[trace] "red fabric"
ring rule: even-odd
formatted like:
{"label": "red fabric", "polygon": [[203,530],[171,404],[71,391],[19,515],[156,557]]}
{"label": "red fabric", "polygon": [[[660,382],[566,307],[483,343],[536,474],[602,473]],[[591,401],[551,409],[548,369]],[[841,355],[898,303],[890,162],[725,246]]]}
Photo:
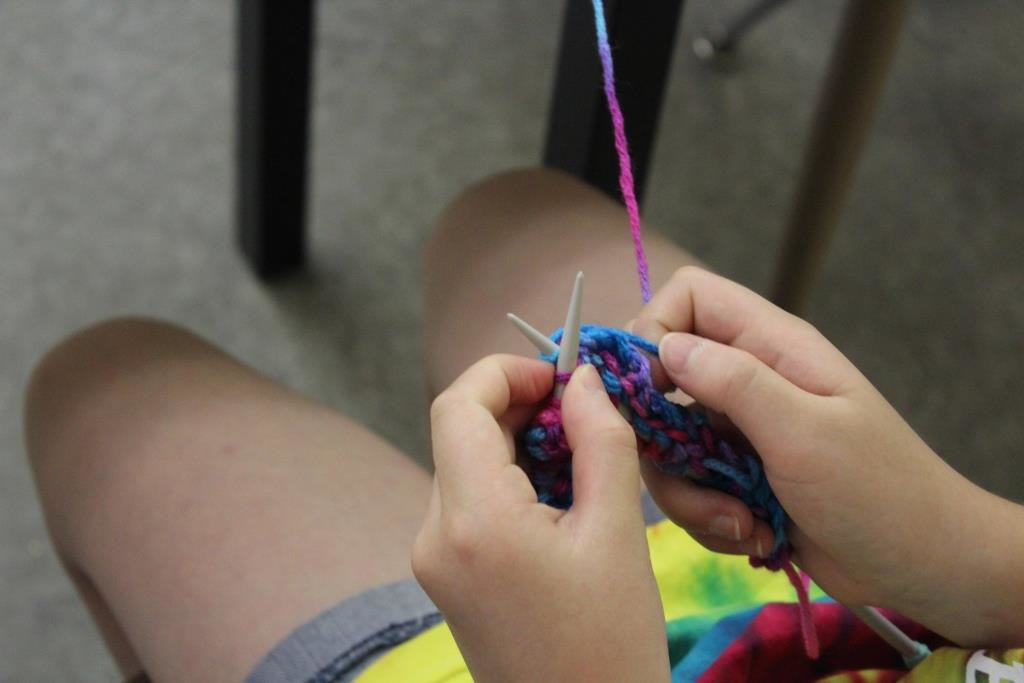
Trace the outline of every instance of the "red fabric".
{"label": "red fabric", "polygon": [[[820,644],[820,657],[813,661],[805,655],[798,611],[791,604],[766,604],[740,636],[729,645],[699,679],[700,683],[724,682],[775,683],[779,681],[812,681],[842,672],[849,672],[853,681],[857,680],[856,670],[884,669],[892,672],[877,680],[894,682],[907,673],[899,654],[844,607],[835,603],[815,602],[811,606]],[[931,647],[942,645],[942,641],[919,625],[895,614],[885,614],[911,638],[927,643]]]}

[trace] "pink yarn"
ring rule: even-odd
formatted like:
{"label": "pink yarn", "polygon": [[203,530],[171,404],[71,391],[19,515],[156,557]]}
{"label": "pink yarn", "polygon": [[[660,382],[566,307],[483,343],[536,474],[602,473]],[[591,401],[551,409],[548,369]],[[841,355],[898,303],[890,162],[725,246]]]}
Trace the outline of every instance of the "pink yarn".
{"label": "pink yarn", "polygon": [[[642,242],[640,214],[635,194],[632,166],[625,131],[624,119],[615,88],[614,70],[602,0],[592,0],[594,11],[599,55],[602,66],[604,91],[613,126],[615,143],[620,169],[619,182],[629,221],[633,241],[643,303],[647,303],[651,298],[648,264]],[[775,571],[781,566],[797,592],[802,635],[806,651],[810,658],[817,659],[819,652],[819,643],[813,621],[808,592],[808,578],[791,564],[788,546],[782,547],[767,561],[751,557],[751,563],[756,566],[767,566]],[[571,485],[568,478],[558,476],[558,454],[569,449],[562,438],[535,439],[534,447],[541,466],[534,476],[536,486],[538,477],[550,496],[557,500],[571,496]],[[560,406],[556,400],[537,426],[535,436],[543,436],[546,429],[548,438],[560,430]],[[614,371],[613,375],[621,382],[624,378]],[[782,528],[774,530],[778,539]],[[685,433],[674,430],[672,436]],[[702,476],[707,475],[694,468]]]}
{"label": "pink yarn", "polygon": [[615,145],[618,156],[620,172],[619,179],[620,188],[628,215],[633,242],[643,302],[647,303],[651,297],[651,291],[648,265],[641,237],[641,222],[638,204],[635,194],[632,166],[625,130],[624,119],[618,100],[614,84],[614,69],[604,16],[604,12],[602,0],[593,0],[595,15],[600,59],[602,64],[604,91],[613,125]]}

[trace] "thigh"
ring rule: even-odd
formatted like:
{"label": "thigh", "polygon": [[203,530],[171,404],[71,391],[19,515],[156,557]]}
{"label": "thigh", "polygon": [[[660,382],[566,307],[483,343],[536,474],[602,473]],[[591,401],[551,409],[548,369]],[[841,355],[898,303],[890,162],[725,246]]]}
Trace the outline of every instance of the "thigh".
{"label": "thigh", "polygon": [[26,404],[28,445],[51,532],[64,561],[93,585],[141,663],[155,680],[237,681],[289,631],[339,601],[375,585],[409,576],[408,553],[430,494],[430,477],[387,443],[336,412],[302,398],[246,368],[189,333],[155,322],[123,319],[82,332],[49,354],[34,374]]}
{"label": "thigh", "polygon": [[[527,170],[502,174],[476,185],[454,201],[438,222],[425,253],[425,326],[428,378],[434,393],[444,388],[473,361],[492,352],[511,352],[532,355],[537,353],[505,319],[505,312],[514,312],[545,333],[562,326],[575,272],[584,270],[583,319],[585,323],[621,326],[635,316],[642,304],[628,221],[622,205],[561,171]],[[645,225],[644,242],[650,263],[653,289],[661,285],[680,267],[697,263],[693,256]]]}

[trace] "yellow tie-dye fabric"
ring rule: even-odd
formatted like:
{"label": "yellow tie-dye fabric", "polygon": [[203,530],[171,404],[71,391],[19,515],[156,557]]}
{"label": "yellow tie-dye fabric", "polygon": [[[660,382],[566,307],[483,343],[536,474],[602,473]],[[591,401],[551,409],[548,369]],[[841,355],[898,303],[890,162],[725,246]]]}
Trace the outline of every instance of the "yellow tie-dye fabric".
{"label": "yellow tie-dye fabric", "polygon": [[[707,551],[678,527],[666,520],[647,528],[647,535],[651,558],[667,621],[688,617],[707,617],[715,619],[764,603],[794,601],[794,591],[784,574],[752,569],[744,557],[720,555]],[[441,623],[382,656],[357,677],[358,683],[473,683],[447,624]],[[1024,649],[976,651],[945,647],[938,650],[899,680],[903,683],[1024,683]],[[868,683],[894,680],[892,671],[863,670],[832,675],[821,679],[822,683]],[[812,585],[811,597],[821,597],[821,591]]]}
{"label": "yellow tie-dye fabric", "polygon": [[[721,555],[706,550],[670,521],[665,520],[647,528],[647,536],[652,564],[664,607],[666,620],[695,616],[721,617],[736,611],[768,602],[794,601],[794,590],[783,573],[751,569],[745,557]],[[384,655],[364,671],[357,679],[358,683],[468,683],[472,680],[447,625],[442,622]],[[812,587],[812,597],[823,595],[817,588]]]}
{"label": "yellow tie-dye fabric", "polygon": [[[1024,683],[1024,649],[992,650],[968,650],[951,647],[939,648],[911,671],[898,679],[899,683]],[[838,674],[822,679],[819,683],[870,683],[893,680],[890,672],[873,670]]]}

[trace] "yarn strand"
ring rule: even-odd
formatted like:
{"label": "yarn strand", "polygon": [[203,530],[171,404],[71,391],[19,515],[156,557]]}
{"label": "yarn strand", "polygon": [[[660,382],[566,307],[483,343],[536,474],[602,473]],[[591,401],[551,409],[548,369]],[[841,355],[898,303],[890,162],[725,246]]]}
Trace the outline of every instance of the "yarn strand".
{"label": "yarn strand", "polygon": [[809,577],[796,569],[792,562],[787,561],[782,567],[791,584],[795,589],[797,594],[801,633],[804,645],[805,651],[811,659],[818,659],[820,652],[820,644],[814,624],[808,591],[809,585]]}
{"label": "yarn strand", "polygon": [[[785,571],[797,594],[797,608],[805,650],[812,659],[818,658],[819,648],[806,583],[791,561],[792,548],[786,534],[787,515],[771,488],[758,454],[737,451],[729,442],[713,432],[704,413],[671,402],[654,387],[646,354],[657,356],[658,348],[646,340],[617,329],[586,325],[581,328],[578,363],[588,363],[597,368],[608,395],[625,413],[637,437],[640,453],[662,471],[733,495],[743,501],[755,516],[769,524],[774,534],[774,545],[767,558],[750,557],[751,566]],[[561,400],[553,394],[544,408],[519,435],[520,444],[530,456],[528,474],[541,502],[560,508],[570,508],[573,499],[572,490],[571,452],[562,427]],[[602,0],[593,0],[598,50],[602,67],[604,91],[613,128],[619,167],[619,184],[629,220],[643,302],[647,303],[651,297],[649,270],[641,235],[641,223],[622,111],[616,94],[614,72]],[[558,372],[555,381],[565,385],[571,373]],[[541,357],[555,363],[558,350]],[[557,343],[561,340],[561,329],[551,337]]]}
{"label": "yarn strand", "polygon": [[602,68],[604,92],[613,126],[616,151],[618,155],[620,189],[627,212],[633,241],[642,298],[645,305],[651,298],[651,291],[648,265],[641,237],[641,222],[638,204],[635,194],[635,183],[632,171],[632,164],[625,132],[624,119],[616,93],[613,61],[608,37],[603,4],[603,0],[592,0],[594,10],[598,48]]}
{"label": "yarn strand", "polygon": [[[806,583],[791,561],[792,549],[786,530],[788,516],[771,488],[758,455],[735,446],[712,429],[705,413],[670,401],[653,384],[648,356],[657,356],[658,347],[647,340],[618,329],[584,324],[580,330],[578,364],[590,364],[596,368],[606,391],[614,404],[623,409],[637,438],[639,454],[664,473],[689,479],[700,485],[720,490],[741,500],[756,517],[769,525],[774,535],[774,544],[766,558],[751,556],[749,561],[752,566],[784,571],[797,594],[797,609],[805,650],[811,658],[817,658],[819,648]],[[527,472],[541,502],[562,509],[569,509],[573,503],[571,451],[563,429],[561,400],[552,393],[545,405],[518,436],[519,445],[529,456]],[[556,372],[555,381],[563,385],[569,382],[571,372]],[[540,356],[550,363],[557,363],[559,350]],[[560,344],[563,330],[557,330],[550,338]]]}

